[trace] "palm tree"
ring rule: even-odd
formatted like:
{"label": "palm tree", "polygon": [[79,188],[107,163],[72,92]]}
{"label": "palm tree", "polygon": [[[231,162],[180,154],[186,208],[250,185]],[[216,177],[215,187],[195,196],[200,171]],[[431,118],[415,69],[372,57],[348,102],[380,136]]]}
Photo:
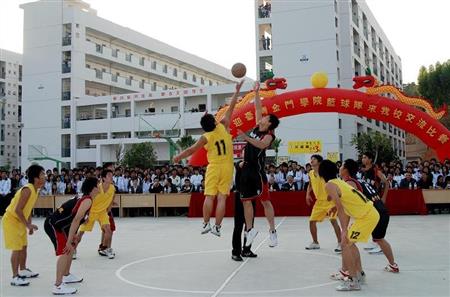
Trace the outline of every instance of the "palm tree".
{"label": "palm tree", "polygon": [[182,137],[176,142],[179,147],[183,150],[188,148],[194,144],[196,142],[195,139],[193,139],[191,135],[186,135]]}
{"label": "palm tree", "polygon": [[272,141],[271,149],[274,149],[275,153],[275,160],[278,160],[278,156],[279,148],[281,144],[282,140],[279,138],[275,138],[273,142]]}

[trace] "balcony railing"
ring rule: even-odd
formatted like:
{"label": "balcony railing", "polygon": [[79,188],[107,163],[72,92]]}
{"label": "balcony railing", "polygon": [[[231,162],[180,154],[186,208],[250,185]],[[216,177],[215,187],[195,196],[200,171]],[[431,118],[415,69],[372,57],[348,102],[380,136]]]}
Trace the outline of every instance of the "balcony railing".
{"label": "balcony railing", "polygon": [[116,74],[112,74],[111,77],[112,82],[117,82],[118,80],[118,75]]}
{"label": "balcony railing", "polygon": [[66,92],[62,92],[62,100],[65,101],[70,100],[71,98],[71,92],[69,91],[64,91]]}
{"label": "balcony railing", "polygon": [[65,46],[71,45],[71,37],[67,36],[65,37],[63,37],[62,41],[62,45]]}
{"label": "balcony railing", "polygon": [[126,78],[126,83],[127,85],[131,85],[131,78]]}
{"label": "balcony railing", "polygon": [[101,79],[103,78],[103,72],[100,70],[96,70],[96,78]]}

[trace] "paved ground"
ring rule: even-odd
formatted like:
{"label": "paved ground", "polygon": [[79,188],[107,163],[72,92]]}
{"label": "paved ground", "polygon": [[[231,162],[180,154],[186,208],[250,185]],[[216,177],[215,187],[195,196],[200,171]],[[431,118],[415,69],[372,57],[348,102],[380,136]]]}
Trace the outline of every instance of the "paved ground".
{"label": "paved ground", "polygon": [[[118,230],[114,238],[113,245],[117,253],[116,259],[111,260],[98,256],[96,250],[99,239],[98,227],[92,234],[87,234],[79,249],[79,259],[73,263],[72,273],[85,277],[83,283],[76,285],[79,289],[78,296],[340,296],[344,295],[359,296],[450,296],[450,215],[430,215],[426,216],[392,216],[387,238],[391,243],[402,272],[396,275],[382,271],[387,261],[383,255],[372,255],[362,252],[363,262],[367,276],[367,282],[362,291],[348,293],[335,291],[336,282],[331,281],[327,276],[339,268],[340,258],[332,252],[335,244],[331,226],[327,221],[319,225],[320,250],[309,252],[303,248],[310,241],[307,217],[277,218],[280,245],[276,248],[269,248],[267,244],[267,225],[264,219],[257,219],[256,225],[261,231],[254,245],[258,258],[239,263],[230,259],[232,219],[224,220],[222,238],[210,235],[199,235],[200,220],[184,218],[129,218],[117,219]],[[0,296],[49,296],[55,273],[55,259],[50,242],[43,231],[43,219],[34,219],[41,230],[29,238],[29,267],[41,274],[29,287],[19,288],[10,286],[9,252],[1,249]]]}

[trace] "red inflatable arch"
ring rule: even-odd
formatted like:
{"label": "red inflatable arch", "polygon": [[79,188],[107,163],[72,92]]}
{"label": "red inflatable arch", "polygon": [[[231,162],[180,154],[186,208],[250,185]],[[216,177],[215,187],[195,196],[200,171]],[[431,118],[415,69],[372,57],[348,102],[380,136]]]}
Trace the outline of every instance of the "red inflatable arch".
{"label": "red inflatable arch", "polygon": [[[263,114],[272,113],[280,118],[288,116],[314,112],[334,112],[357,115],[389,123],[415,135],[435,151],[441,160],[450,158],[450,131],[437,120],[433,118],[426,113],[418,109],[400,102],[396,100],[376,95],[370,95],[359,91],[334,88],[312,88],[283,93],[263,100]],[[252,102],[234,111],[232,122],[230,126],[233,137],[235,137],[238,129],[246,131],[254,127],[255,123],[254,106]],[[194,166],[202,166],[207,164],[205,150],[200,150],[191,157],[189,163]]]}

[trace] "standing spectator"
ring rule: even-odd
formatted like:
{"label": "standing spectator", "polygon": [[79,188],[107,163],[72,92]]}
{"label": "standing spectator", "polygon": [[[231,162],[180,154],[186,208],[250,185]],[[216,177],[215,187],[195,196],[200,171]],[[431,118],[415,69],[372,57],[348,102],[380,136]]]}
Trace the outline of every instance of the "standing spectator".
{"label": "standing spectator", "polygon": [[203,180],[203,176],[199,174],[199,168],[195,168],[194,170],[194,174],[190,177],[191,182],[194,187],[194,191],[199,192],[199,188]]}
{"label": "standing spectator", "polygon": [[271,50],[271,40],[269,36],[267,36],[266,39],[266,48],[267,50]]}
{"label": "standing spectator", "polygon": [[263,49],[263,50],[267,50],[266,37],[265,39],[264,33],[261,38]]}
{"label": "standing spectator", "polygon": [[0,215],[4,215],[3,214],[10,203],[11,199],[12,198],[10,194],[11,192],[11,182],[9,178],[8,179],[6,170],[1,172],[0,189]]}
{"label": "standing spectator", "polygon": [[400,184],[400,188],[405,189],[410,189],[417,188],[417,186],[416,181],[412,178],[412,174],[410,172],[406,172],[405,174],[405,178],[403,179],[402,180]]}

